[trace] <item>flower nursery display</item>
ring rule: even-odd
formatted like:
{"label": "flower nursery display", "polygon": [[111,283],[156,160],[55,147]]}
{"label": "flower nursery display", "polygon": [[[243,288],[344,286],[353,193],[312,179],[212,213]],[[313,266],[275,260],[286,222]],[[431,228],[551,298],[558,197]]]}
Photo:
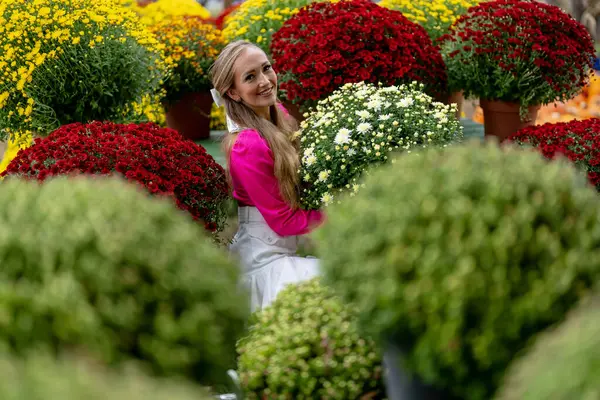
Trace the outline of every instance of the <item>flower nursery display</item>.
{"label": "flower nursery display", "polygon": [[288,101],[307,106],[329,95],[337,88],[345,84],[363,81],[393,85],[418,81],[423,83],[428,94],[442,97],[446,92],[446,75],[444,63],[440,53],[422,27],[410,21],[399,12],[387,9],[366,0],[349,0],[349,1],[313,3],[302,9],[285,23],[280,30],[273,35],[271,49],[275,67],[279,74],[280,89]]}
{"label": "flower nursery display", "polygon": [[384,399],[381,356],[373,340],[360,335],[355,323],[356,319],[352,308],[343,304],[330,289],[320,284],[318,279],[286,287],[270,306],[252,315],[248,335],[238,342],[238,369],[247,400],[254,400],[278,398],[303,400],[322,399],[342,400],[355,399]]}
{"label": "flower nursery display", "polygon": [[213,102],[210,92],[211,85],[208,76],[208,70],[218,56],[225,44],[221,31],[213,25],[198,17],[190,16],[177,16],[163,19],[149,28],[165,47],[165,53],[174,66],[171,74],[164,82],[165,95],[163,101],[166,113],[166,121],[168,126],[179,131],[185,137],[196,140],[210,137],[210,113]]}
{"label": "flower nursery display", "polygon": [[387,162],[391,152],[408,152],[429,146],[444,145],[460,140],[462,136],[462,127],[454,117],[455,107],[436,102],[422,91],[424,85],[416,83],[387,87],[360,82],[343,86],[318,104],[301,124],[299,135],[302,154],[300,171],[301,189],[300,195],[302,207],[308,209],[317,209],[330,204],[346,191],[352,194],[359,190],[362,175],[371,166]]}
{"label": "flower nursery display", "polygon": [[443,35],[447,33],[452,25],[458,17],[466,13],[469,8],[481,2],[483,0],[381,0],[378,4],[383,7],[399,11],[410,20],[424,27],[430,37],[434,42]]}
{"label": "flower nursery display", "polygon": [[[0,348],[21,357],[46,351],[53,355],[71,351],[96,364],[117,367],[136,364],[155,376],[185,377],[202,385],[211,387],[228,382],[226,371],[235,367],[236,341],[243,334],[249,311],[248,297],[238,286],[240,269],[224,250],[215,245],[207,232],[167,199],[151,196],[144,190],[119,177],[88,176],[56,177],[42,183],[24,179],[6,179],[0,185],[0,226],[7,227],[0,236],[0,262],[2,266],[0,289],[0,309],[4,310],[0,323]],[[3,389],[0,384],[0,398],[5,399]]]}
{"label": "flower nursery display", "polygon": [[113,0],[38,0],[34,1],[6,0],[0,6],[0,25],[3,31],[0,40],[3,51],[0,57],[0,141],[19,132],[44,136],[65,123],[99,120],[127,121],[142,116],[128,115],[133,110],[132,103],[141,101],[143,97],[157,90],[167,72],[168,65],[164,61],[161,46],[150,32],[140,27],[135,14],[130,10],[120,6]]}
{"label": "flower nursery display", "polygon": [[93,122],[88,124],[75,123],[63,126],[43,139],[36,139],[34,145],[20,152],[1,175],[31,178],[42,181],[52,176],[77,173],[106,175],[116,173],[142,185],[152,194],[169,196],[174,199],[178,207],[189,212],[196,219],[202,221],[208,230],[217,231],[223,228],[226,219],[228,188],[225,171],[202,147],[182,137],[176,131],[150,123],[121,125],[123,124]]}
{"label": "flower nursery display", "polygon": [[268,54],[270,54],[270,48],[271,38],[274,33],[278,31],[287,20],[294,15],[303,7],[311,3],[316,0],[245,0],[227,17],[223,31],[225,38],[230,42],[236,40],[246,40],[256,44]]}
{"label": "flower nursery display", "polygon": [[394,163],[382,167],[368,176],[363,189],[353,197],[327,209],[328,222],[315,232],[325,283],[356,309],[362,330],[383,343],[393,343],[404,352],[401,367],[424,383],[463,400],[491,400],[511,363],[530,345],[537,334],[563,320],[570,309],[589,293],[600,279],[600,200],[581,173],[568,161],[545,159],[536,152],[490,142],[484,145],[477,141],[469,144],[400,155]]}
{"label": "flower nursery display", "polygon": [[585,27],[557,7],[532,0],[498,0],[479,4],[469,9],[468,13],[460,17],[452,27],[451,32],[440,39],[449,77],[450,91],[464,91],[464,97],[480,97],[483,110],[486,135],[493,135],[503,139],[525,125],[534,123],[539,106],[557,101],[566,101],[580,92],[587,82],[595,54],[592,39]]}
{"label": "flower nursery display", "polygon": [[141,22],[148,25],[153,25],[166,19],[179,18],[185,16],[193,16],[208,20],[210,17],[210,12],[205,8],[196,0],[155,0],[142,5],[133,4],[135,12],[139,14]]}
{"label": "flower nursery display", "polygon": [[600,119],[593,118],[584,120],[577,120],[561,123],[553,123],[523,128],[508,139],[521,145],[532,146],[539,150],[544,157],[552,159],[558,156],[564,156],[573,162],[587,174],[590,183],[600,191]]}

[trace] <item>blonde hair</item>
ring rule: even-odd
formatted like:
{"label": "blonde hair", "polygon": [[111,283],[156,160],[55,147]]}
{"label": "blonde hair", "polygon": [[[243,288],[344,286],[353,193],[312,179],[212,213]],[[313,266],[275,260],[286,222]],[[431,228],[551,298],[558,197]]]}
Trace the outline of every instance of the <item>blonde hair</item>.
{"label": "blonde hair", "polygon": [[[209,71],[211,81],[215,89],[220,93],[225,105],[225,109],[230,118],[241,127],[257,130],[267,142],[273,154],[274,160],[274,174],[278,181],[282,198],[294,209],[298,208],[298,175],[299,163],[298,144],[294,137],[294,133],[298,128],[297,121],[290,115],[285,115],[277,104],[270,106],[270,120],[263,119],[255,113],[252,109],[242,102],[236,102],[227,95],[227,91],[234,85],[234,64],[241,54],[250,47],[260,48],[247,41],[239,40],[228,44],[222,51]],[[223,148],[229,165],[231,150],[237,137],[237,132],[228,132],[223,141]]]}

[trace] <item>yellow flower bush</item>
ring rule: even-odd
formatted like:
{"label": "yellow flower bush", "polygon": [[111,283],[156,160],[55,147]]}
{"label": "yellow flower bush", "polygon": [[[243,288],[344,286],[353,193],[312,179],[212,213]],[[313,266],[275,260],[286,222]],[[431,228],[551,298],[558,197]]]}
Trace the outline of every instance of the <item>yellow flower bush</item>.
{"label": "yellow flower bush", "polygon": [[165,54],[169,62],[174,64],[172,75],[164,82],[164,88],[166,92],[165,101],[169,103],[175,102],[187,93],[194,93],[202,91],[208,92],[211,86],[208,75],[208,69],[214,62],[225,44],[221,31],[213,25],[198,17],[188,16],[170,17],[150,26],[150,30],[155,34],[157,38],[165,47]]}
{"label": "yellow flower bush", "polygon": [[140,26],[138,18],[132,10],[122,7],[114,0],[1,0],[0,5],[0,46],[3,50],[0,55],[0,140],[14,136],[15,132],[31,131],[44,136],[64,123],[85,122],[95,119],[122,122],[135,116],[125,114],[126,106],[157,90],[169,68],[162,52],[163,47],[148,30]]}
{"label": "yellow flower bush", "polygon": [[402,12],[409,20],[419,24],[425,28],[432,40],[435,40],[447,32],[449,28],[455,21],[459,17],[467,11],[471,7],[477,4],[484,0],[383,0],[377,4],[384,7]]}
{"label": "yellow flower bush", "polygon": [[142,7],[135,4],[134,7],[136,11],[140,16],[142,22],[148,25],[153,25],[167,19],[171,19],[173,17],[194,16],[206,19],[210,18],[210,12],[195,0],[159,0]]}
{"label": "yellow flower bush", "polygon": [[246,0],[231,14],[225,20],[225,25],[223,29],[223,35],[228,42],[236,40],[246,40],[256,44],[264,50],[268,55],[272,34],[279,30],[283,24],[303,7],[315,1],[316,0]]}

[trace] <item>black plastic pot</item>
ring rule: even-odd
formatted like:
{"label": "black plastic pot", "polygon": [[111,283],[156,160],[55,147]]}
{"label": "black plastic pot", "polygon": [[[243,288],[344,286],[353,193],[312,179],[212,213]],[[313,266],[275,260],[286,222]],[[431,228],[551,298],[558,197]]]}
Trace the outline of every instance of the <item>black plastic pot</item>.
{"label": "black plastic pot", "polygon": [[403,351],[392,342],[388,342],[384,352],[384,376],[388,400],[453,400],[453,397],[446,393],[423,383],[416,377],[412,375],[402,367]]}

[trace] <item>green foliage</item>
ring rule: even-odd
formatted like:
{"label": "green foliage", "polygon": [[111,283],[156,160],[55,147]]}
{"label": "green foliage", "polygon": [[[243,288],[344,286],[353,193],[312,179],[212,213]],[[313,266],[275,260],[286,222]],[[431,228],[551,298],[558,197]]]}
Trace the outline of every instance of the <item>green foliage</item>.
{"label": "green foliage", "polygon": [[315,279],[305,283],[290,286],[281,292],[271,306],[252,315],[249,334],[238,343],[240,379],[249,399],[357,399],[370,392],[376,399],[382,389],[382,378],[381,359],[373,342],[360,336],[355,325],[355,314],[347,307],[343,306],[337,297]]}
{"label": "green foliage", "polygon": [[207,400],[211,398],[208,394],[184,382],[151,379],[133,370],[126,370],[118,375],[113,371],[108,371],[101,367],[84,362],[80,359],[68,358],[56,360],[46,355],[29,356],[24,360],[6,356],[0,357],[0,399],[5,400],[138,400]]}
{"label": "green foliage", "polygon": [[141,101],[143,95],[158,90],[161,77],[157,72],[153,72],[156,54],[127,36],[122,27],[110,27],[105,34],[125,38],[123,42],[116,40],[106,40],[92,48],[76,45],[66,46],[62,55],[58,58],[49,60],[41,67],[34,71],[33,80],[37,85],[28,92],[36,99],[37,105],[34,109],[33,119],[35,132],[46,135],[63,125],[74,122],[109,121],[118,123],[143,121],[144,117],[135,113],[131,107],[132,103]]}
{"label": "green foliage", "polygon": [[142,361],[156,373],[162,375],[185,375],[204,384],[226,382],[226,369],[235,365],[235,342],[243,330],[248,308],[245,295],[237,289],[238,268],[215,246],[201,228],[167,200],[153,199],[139,189],[118,179],[79,178],[74,179],[60,178],[48,180],[42,186],[34,182],[8,179],[0,184],[0,345],[18,353],[41,347],[55,351],[65,348],[81,349],[106,362],[115,363],[131,359]]}
{"label": "green foliage", "polygon": [[531,350],[511,368],[502,390],[497,398],[499,400],[594,400],[600,398],[600,298],[594,298],[589,303],[580,305],[566,321],[552,330],[541,335]]}
{"label": "green foliage", "polygon": [[427,383],[450,391],[464,400],[490,399],[515,354],[526,346],[532,336],[564,318],[565,313],[600,277],[600,202],[595,192],[572,166],[560,161],[549,162],[533,151],[500,148],[494,144],[483,145],[472,144],[439,150],[430,149],[411,155],[404,155],[369,176],[362,191],[328,210],[328,223],[316,233],[326,282],[336,288],[346,301],[358,309],[362,329],[376,337],[392,340],[407,353],[406,366]]}

